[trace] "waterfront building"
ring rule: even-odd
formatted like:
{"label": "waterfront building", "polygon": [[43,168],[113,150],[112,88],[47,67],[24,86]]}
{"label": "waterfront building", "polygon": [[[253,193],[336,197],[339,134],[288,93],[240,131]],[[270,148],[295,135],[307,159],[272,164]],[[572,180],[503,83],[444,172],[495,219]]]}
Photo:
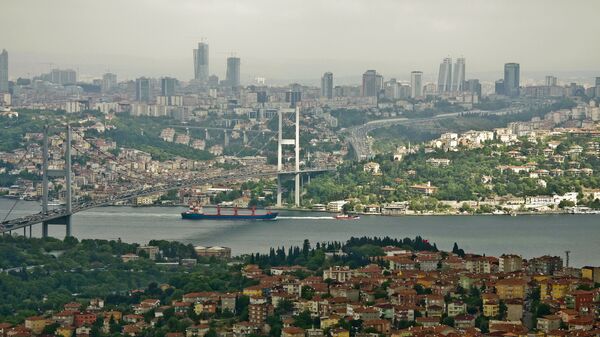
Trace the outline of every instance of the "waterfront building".
{"label": "waterfront building", "polygon": [[231,257],[231,248],[227,247],[215,246],[207,246],[209,247],[201,246],[197,246],[193,248],[198,256],[206,257],[229,258]]}
{"label": "waterfront building", "polygon": [[194,79],[204,83],[208,81],[209,73],[209,44],[202,42],[198,44],[198,48],[193,50],[194,66]]}
{"label": "waterfront building", "polygon": [[333,73],[329,72],[325,72],[327,73],[324,73],[321,79],[321,97],[329,99],[333,99]]}
{"label": "waterfront building", "polygon": [[412,71],[411,74],[411,93],[410,97],[413,98],[423,97],[423,88],[422,79],[423,73],[420,71]]}
{"label": "waterfront building", "polygon": [[511,97],[518,97],[520,93],[520,65],[517,63],[506,63],[504,66],[504,95]]}

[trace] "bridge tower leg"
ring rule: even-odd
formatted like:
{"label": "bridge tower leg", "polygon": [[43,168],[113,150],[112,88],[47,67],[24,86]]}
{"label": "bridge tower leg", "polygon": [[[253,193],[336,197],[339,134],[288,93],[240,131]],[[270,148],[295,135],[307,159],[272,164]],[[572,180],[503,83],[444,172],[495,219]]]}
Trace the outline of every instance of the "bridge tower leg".
{"label": "bridge tower leg", "polygon": [[295,191],[294,202],[296,207],[300,207],[300,192],[301,188],[300,187],[300,144],[299,128],[300,112],[300,108],[296,106],[295,111],[295,169]]}
{"label": "bridge tower leg", "polygon": [[66,177],[65,181],[66,185],[66,193],[65,200],[67,216],[65,218],[66,233],[66,237],[72,236],[71,225],[72,201],[72,167],[71,158],[72,136],[72,130],[70,125],[68,123],[67,128],[67,139],[65,157],[65,173]]}
{"label": "bridge tower leg", "polygon": [[[282,159],[283,132],[282,127],[282,122],[283,116],[281,110],[278,113],[278,137],[277,160],[277,171],[280,172],[283,170]],[[281,174],[277,174],[277,202],[276,206],[281,208],[282,204],[282,188],[281,183],[283,178]]]}
{"label": "bridge tower leg", "polygon": [[228,147],[229,145],[229,137],[227,131],[228,130],[224,130],[224,147]]}
{"label": "bridge tower leg", "polygon": [[[277,172],[284,172],[282,160],[283,153],[283,145],[294,145],[295,149],[294,181],[294,203],[298,208],[300,205],[300,178],[301,180],[300,171],[300,130],[299,126],[300,116],[300,108],[296,107],[295,109],[279,109],[278,114],[279,119],[278,122],[279,126],[278,139],[278,151]],[[283,139],[283,115],[286,113],[295,113],[295,137],[292,139]],[[283,179],[283,174],[278,174],[277,199],[277,206],[282,207],[282,188],[281,184]]]}
{"label": "bridge tower leg", "polygon": [[[47,124],[44,128],[43,147],[43,164],[42,169],[43,177],[42,190],[43,188],[42,199],[42,211],[45,215],[48,211],[48,160],[49,162],[48,153],[48,131],[49,127]],[[43,221],[42,226],[42,237],[45,238],[48,236],[48,223]]]}

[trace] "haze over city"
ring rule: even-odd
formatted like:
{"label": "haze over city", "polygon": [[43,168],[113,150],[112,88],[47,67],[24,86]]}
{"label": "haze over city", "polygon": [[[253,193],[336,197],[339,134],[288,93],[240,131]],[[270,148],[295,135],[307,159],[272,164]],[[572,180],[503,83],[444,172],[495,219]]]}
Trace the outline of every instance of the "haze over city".
{"label": "haze over city", "polygon": [[234,54],[242,59],[242,83],[251,83],[255,77],[265,77],[271,83],[287,83],[294,80],[315,84],[325,70],[335,72],[338,83],[357,83],[364,69],[376,69],[387,77],[407,79],[411,70],[423,70],[425,79],[432,80],[437,76],[439,60],[446,56],[465,57],[468,61],[467,73],[486,81],[500,77],[504,62],[520,62],[525,78],[541,78],[550,71],[562,78],[583,78],[590,81],[598,67],[600,47],[595,38],[600,25],[597,15],[600,3],[592,0],[562,2],[534,1],[315,1],[311,0],[294,2],[270,0],[248,1],[196,1],[184,0],[84,1],[68,0],[46,1],[6,1],[1,4],[0,45],[11,52],[10,78],[33,76],[56,67],[77,69],[81,79],[98,77],[108,71],[118,73],[122,79],[144,76],[174,76],[185,81],[193,77],[192,50],[202,38],[210,44],[211,72],[224,76],[227,57]]}

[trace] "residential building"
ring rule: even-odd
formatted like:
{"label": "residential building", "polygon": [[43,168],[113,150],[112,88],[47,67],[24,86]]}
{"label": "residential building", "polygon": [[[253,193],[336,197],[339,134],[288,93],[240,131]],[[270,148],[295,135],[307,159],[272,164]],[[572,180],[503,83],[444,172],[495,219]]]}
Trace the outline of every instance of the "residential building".
{"label": "residential building", "polygon": [[142,77],[137,79],[136,80],[136,87],[135,85],[136,93],[136,101],[141,102],[149,103],[151,94],[150,81],[148,78]]}
{"label": "residential building", "polygon": [[374,70],[367,70],[362,77],[362,88],[361,92],[362,96],[367,97],[377,97],[380,91],[383,87],[383,77]]}
{"label": "residential building", "polygon": [[411,74],[411,93],[410,97],[413,98],[418,98],[423,96],[423,86],[422,79],[423,73],[420,71],[412,71]]}
{"label": "residential building", "polygon": [[517,299],[524,299],[527,294],[527,282],[522,279],[503,279],[497,281],[495,285],[496,292],[500,300]]}
{"label": "residential building", "polygon": [[161,96],[174,96],[175,94],[175,90],[177,81],[175,78],[167,77],[163,77],[165,78],[161,78]]}
{"label": "residential building", "polygon": [[499,271],[509,273],[522,270],[523,265],[523,261],[522,257],[517,255],[511,254],[502,254],[499,259]]}

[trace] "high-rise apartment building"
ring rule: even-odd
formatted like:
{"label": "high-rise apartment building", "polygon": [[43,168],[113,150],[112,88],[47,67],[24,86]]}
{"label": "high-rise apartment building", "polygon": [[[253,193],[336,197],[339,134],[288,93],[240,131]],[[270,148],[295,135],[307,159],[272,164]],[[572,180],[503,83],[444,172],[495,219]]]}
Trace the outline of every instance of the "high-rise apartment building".
{"label": "high-rise apartment building", "polygon": [[227,85],[234,87],[240,86],[240,58],[236,57],[228,57],[227,60],[226,79]]}
{"label": "high-rise apartment building", "polygon": [[451,90],[454,92],[460,92],[464,90],[463,85],[464,87],[465,77],[465,58],[457,58],[456,62],[453,68],[452,81],[452,86]]}
{"label": "high-rise apartment building", "polygon": [[117,75],[112,73],[105,73],[102,78],[101,87],[102,92],[106,92],[112,90],[112,89],[117,87]]}
{"label": "high-rise apartment building", "polygon": [[518,97],[520,93],[520,65],[517,63],[506,63],[504,66],[504,95],[511,97]]}
{"label": "high-rise apartment building", "polygon": [[545,86],[556,86],[557,84],[557,77],[549,75],[545,77]]}
{"label": "high-rise apartment building", "polygon": [[146,102],[146,103],[150,102],[150,81],[148,78],[142,77],[137,79],[136,80],[136,101],[141,102]]}
{"label": "high-rise apartment building", "polygon": [[383,77],[374,70],[367,70],[362,77],[362,88],[361,92],[363,97],[377,97],[380,91],[383,87]]}
{"label": "high-rise apartment building", "polygon": [[410,97],[413,98],[423,97],[423,90],[422,77],[423,73],[420,71],[412,71],[411,74],[411,93]]}
{"label": "high-rise apartment building", "polygon": [[450,92],[452,88],[452,58],[444,58],[442,63],[440,64],[438,78],[438,93],[441,94]]}
{"label": "high-rise apartment building", "polygon": [[333,97],[333,73],[329,72],[325,72],[327,73],[324,73],[321,79],[321,97],[327,98],[328,99],[332,99]]}
{"label": "high-rise apartment building", "polygon": [[8,53],[4,48],[0,54],[0,93],[9,91],[8,74]]}
{"label": "high-rise apartment building", "polygon": [[175,78],[167,77],[163,77],[165,78],[161,78],[161,96],[174,96],[175,94],[175,89],[177,81]]}
{"label": "high-rise apartment building", "polygon": [[49,75],[50,79],[49,77],[50,82],[57,84],[64,85],[76,84],[77,80],[77,74],[75,70],[69,69],[64,70],[58,69],[52,69]]}
{"label": "high-rise apartment building", "polygon": [[463,91],[466,91],[474,94],[479,97],[481,97],[482,88],[480,83],[478,79],[470,79],[466,81],[465,80]]}
{"label": "high-rise apartment building", "polygon": [[209,73],[209,44],[202,42],[198,44],[198,48],[193,50],[194,66],[194,79],[198,81],[204,82],[204,83],[208,81]]}

